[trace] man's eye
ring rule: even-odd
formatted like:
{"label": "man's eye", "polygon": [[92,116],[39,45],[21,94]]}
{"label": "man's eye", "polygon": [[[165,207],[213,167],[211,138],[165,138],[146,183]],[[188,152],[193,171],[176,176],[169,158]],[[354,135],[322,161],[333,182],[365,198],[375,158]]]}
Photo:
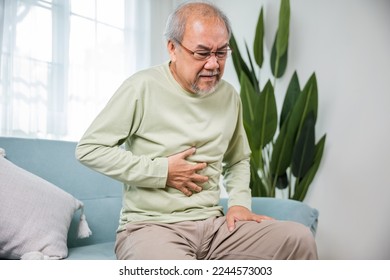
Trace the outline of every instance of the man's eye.
{"label": "man's eye", "polygon": [[217,57],[221,57],[222,58],[226,56],[227,55],[227,51],[217,51],[216,54]]}
{"label": "man's eye", "polygon": [[200,57],[205,58],[209,56],[210,56],[210,52],[196,52],[196,55]]}

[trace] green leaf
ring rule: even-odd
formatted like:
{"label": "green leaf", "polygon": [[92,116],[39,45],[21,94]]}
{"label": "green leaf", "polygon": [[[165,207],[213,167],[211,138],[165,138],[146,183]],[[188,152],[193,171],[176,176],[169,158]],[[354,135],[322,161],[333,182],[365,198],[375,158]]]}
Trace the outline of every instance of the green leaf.
{"label": "green leaf", "polygon": [[278,118],[277,109],[273,86],[269,80],[261,93],[255,108],[254,125],[252,128],[255,145],[253,146],[257,149],[261,149],[265,147],[269,142],[273,140],[277,127]]}
{"label": "green leaf", "polygon": [[251,82],[247,76],[244,72],[241,73],[240,82],[241,87],[240,92],[240,96],[242,105],[243,119],[244,127],[246,131],[247,137],[248,138],[251,150],[255,149],[254,144],[252,140],[254,136],[253,135],[254,131],[252,129],[255,118],[255,112],[256,108],[255,107],[258,101],[259,96],[256,92]]}
{"label": "green leaf", "polygon": [[250,127],[255,119],[256,109],[256,105],[258,101],[259,96],[256,92],[248,76],[243,72],[242,71],[240,78],[240,85],[241,87],[240,92],[240,96],[243,108],[243,116],[244,122],[246,122]]}
{"label": "green leaf", "polygon": [[[278,78],[282,77],[286,70],[287,66],[288,56],[288,52],[285,52],[282,56],[278,57],[277,55],[276,48],[277,35],[278,33],[277,31],[275,38],[272,49],[270,58],[271,70],[274,77]],[[277,70],[277,75],[276,73]]]}
{"label": "green leaf", "polygon": [[238,79],[239,81],[241,78],[241,72],[243,72],[249,77],[251,77],[251,72],[242,57],[239,49],[235,39],[234,35],[232,34],[229,44],[232,50],[232,57],[234,68],[235,68]]}
{"label": "green leaf", "polygon": [[314,162],[312,166],[305,176],[299,183],[295,188],[294,194],[292,198],[292,199],[300,201],[303,201],[307,193],[308,189],[314,178],[318,170],[323,154],[325,144],[326,140],[326,133],[320,140],[316,146]]}
{"label": "green leaf", "polygon": [[255,168],[259,170],[260,170],[264,168],[264,162],[262,156],[262,150],[253,148],[251,146],[251,164],[257,167]]}
{"label": "green leaf", "polygon": [[273,150],[270,163],[270,171],[273,177],[280,176],[284,174],[289,166],[291,162],[292,153],[294,140],[291,133],[288,133],[288,126],[289,128],[288,122],[290,121],[286,121],[280,130],[279,134],[273,146]]}
{"label": "green leaf", "polygon": [[252,196],[257,197],[266,197],[270,196],[270,192],[267,188],[263,183],[258,173],[258,169],[255,164],[254,165],[252,161],[250,165],[251,169],[251,174],[250,185]]}
{"label": "green leaf", "polygon": [[246,46],[247,55],[250,63],[251,71],[250,69],[251,74],[250,79],[251,77],[252,84],[255,89],[259,94],[260,92],[259,83],[257,79],[255,71],[253,61],[252,63],[252,59],[247,43],[246,45],[246,41],[245,44],[245,48]]}
{"label": "green leaf", "polygon": [[280,116],[280,122],[279,126],[282,127],[283,124],[287,117],[291,112],[296,102],[301,91],[298,76],[295,70],[294,73],[290,81],[284,100],[281,113]]}
{"label": "green leaf", "polygon": [[315,154],[315,124],[314,115],[311,111],[307,116],[303,125],[301,133],[299,135],[295,145],[294,146],[291,168],[292,172],[295,177],[300,178],[304,177],[306,173],[310,168],[312,166]]}
{"label": "green leaf", "polygon": [[291,112],[288,123],[288,133],[295,141],[300,133],[305,119],[308,113],[312,111],[314,115],[314,123],[316,120],[318,108],[318,94],[316,77],[314,73],[309,79],[304,88],[300,94]]}
{"label": "green leaf", "polygon": [[274,42],[271,53],[271,69],[274,77],[279,78],[283,75],[287,67],[288,54],[289,34],[290,10],[290,5],[289,0],[281,0],[281,3],[279,13],[279,19],[278,28],[276,33]]}
{"label": "green leaf", "polygon": [[277,37],[276,42],[276,51],[277,55],[279,58],[283,56],[287,51],[289,35],[290,10],[290,4],[289,0],[281,0],[281,2],[279,14],[279,20]]}
{"label": "green leaf", "polygon": [[253,48],[255,60],[258,66],[261,68],[263,63],[264,57],[263,51],[264,45],[264,23],[263,12],[263,8],[262,6],[259,16],[256,28],[256,32],[255,35]]}

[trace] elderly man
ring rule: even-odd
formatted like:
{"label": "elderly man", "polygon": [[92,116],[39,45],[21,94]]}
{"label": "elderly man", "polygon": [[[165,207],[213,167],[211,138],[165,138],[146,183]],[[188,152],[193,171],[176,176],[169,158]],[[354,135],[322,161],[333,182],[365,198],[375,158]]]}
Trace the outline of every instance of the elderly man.
{"label": "elderly man", "polygon": [[[124,82],[88,129],[77,146],[76,156],[84,165],[124,183],[123,200],[115,250],[118,259],[317,259],[317,254],[315,242],[311,233],[305,226],[296,223],[276,221],[269,217],[255,214],[250,211],[251,206],[249,160],[250,152],[242,122],[240,97],[232,86],[222,79],[226,61],[231,51],[228,44],[232,29],[227,18],[218,8],[211,4],[191,2],[180,6],[169,17],[166,28],[167,47],[170,57],[170,62],[138,72]],[[229,199],[229,208],[225,217],[219,204],[220,192],[219,181],[222,173]],[[125,149],[119,148],[124,143]]]}

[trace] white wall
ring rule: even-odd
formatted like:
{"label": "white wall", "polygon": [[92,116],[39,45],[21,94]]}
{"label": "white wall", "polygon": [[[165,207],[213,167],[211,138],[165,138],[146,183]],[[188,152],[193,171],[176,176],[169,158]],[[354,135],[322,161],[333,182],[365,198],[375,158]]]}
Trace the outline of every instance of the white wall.
{"label": "white wall", "polygon": [[[322,164],[308,194],[305,202],[320,210],[319,229],[316,237],[320,259],[390,259],[390,181],[388,170],[390,166],[390,29],[390,0],[346,0],[342,1],[316,0],[291,0],[291,24],[288,68],[284,80],[279,83],[279,89],[285,89],[293,71],[297,70],[302,86],[314,71],[317,76],[319,95],[319,116],[317,128],[317,138],[327,132],[327,141]],[[252,45],[255,26],[261,5],[265,6],[265,23],[267,27],[266,42],[269,49],[273,41],[279,8],[279,1],[269,0],[218,0],[214,1],[228,14],[231,19],[235,35],[241,43],[245,38],[250,46]],[[231,64],[226,71],[225,78],[238,87],[236,75]]]}

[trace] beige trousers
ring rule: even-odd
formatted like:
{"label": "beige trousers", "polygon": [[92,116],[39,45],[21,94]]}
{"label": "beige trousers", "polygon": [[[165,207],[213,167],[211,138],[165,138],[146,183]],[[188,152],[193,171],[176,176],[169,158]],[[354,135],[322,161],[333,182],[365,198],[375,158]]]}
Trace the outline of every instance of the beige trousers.
{"label": "beige trousers", "polygon": [[115,250],[118,259],[148,260],[155,259],[161,260],[198,259],[203,260],[226,259],[245,260],[264,259],[318,259],[314,237],[308,228],[298,223],[283,221],[264,221],[260,223],[249,221],[237,221],[235,231],[229,232],[227,226],[225,217],[218,217],[200,221],[188,221],[171,224],[149,223],[128,224],[127,229],[117,234]]}

